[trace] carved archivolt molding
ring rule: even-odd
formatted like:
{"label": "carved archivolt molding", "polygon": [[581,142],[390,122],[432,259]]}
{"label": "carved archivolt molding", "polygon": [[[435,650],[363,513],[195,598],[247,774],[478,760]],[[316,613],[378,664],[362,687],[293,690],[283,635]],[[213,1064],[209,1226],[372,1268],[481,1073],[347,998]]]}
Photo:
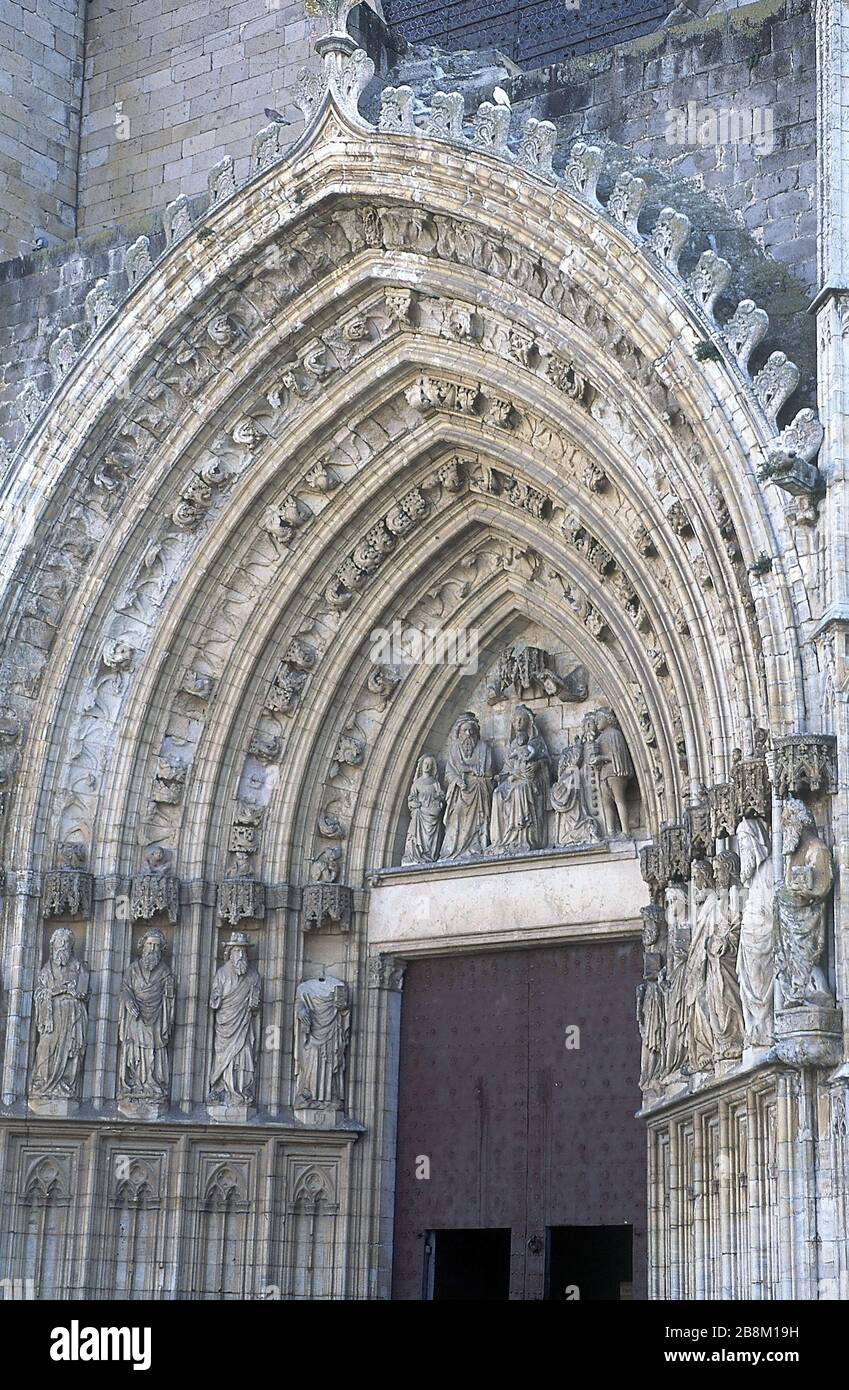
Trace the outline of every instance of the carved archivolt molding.
{"label": "carved archivolt molding", "polygon": [[[242,721],[244,757],[229,788],[219,904],[225,921],[262,913],[258,865],[269,805],[286,776],[298,775],[322,704],[333,707],[326,790],[342,791],[346,820],[374,730],[387,719],[399,687],[390,671],[364,677],[365,710],[334,695],[382,590],[411,576],[417,536],[431,536],[439,508],[475,506],[502,512],[564,551],[562,569],[525,538],[511,561],[526,582],[544,580],[593,641],[626,652],[630,690],[650,759],[663,723],[677,730],[679,772],[708,777],[704,737],[678,713],[691,707],[682,672],[697,659],[718,755],[742,718],[761,717],[766,681],[761,635],[786,628],[789,598],[772,577],[757,616],[745,560],[766,547],[767,515],[742,461],[775,436],[762,410],[777,411],[793,372],[772,358],[740,409],[740,377],[760,318],[746,310],[728,341],[739,366],[705,371],[688,356],[725,282],[723,265],[705,253],[692,280],[690,306],[675,276],[686,230],[680,216],[665,210],[645,252],[637,250],[640,180],[619,178],[603,223],[595,194],[599,152],[576,146],[554,193],[537,182],[547,176],[550,136],[543,123],[526,130],[517,171],[504,164],[502,189],[476,224],[456,199],[458,171],[469,158],[502,157],[504,116],[482,108],[474,125],[481,156],[463,144],[452,101],[438,102],[428,129],[440,143],[431,186],[418,207],[389,201],[373,189],[377,172],[403,186],[408,150],[370,131],[354,113],[362,62],[337,53],[326,76],[303,92],[314,123],[290,161],[277,159],[273,129],[257,142],[254,182],[238,191],[226,160],[213,173],[207,230],[223,254],[216,268],[183,203],[168,210],[168,252],[156,264],[141,238],[126,258],[138,331],[126,344],[102,288],[92,296],[87,320],[96,335],[75,366],[67,339],[52,354],[60,387],[26,451],[34,469],[68,402],[75,426],[54,439],[58,500],[72,471],[84,485],[55,509],[56,526],[37,535],[44,562],[10,626],[14,656],[0,678],[18,734],[0,742],[0,794],[11,785],[39,699],[54,631],[82,623],[81,604],[98,613],[66,674],[69,688],[84,672],[79,699],[61,698],[69,738],[51,795],[52,840],[94,850],[103,817],[129,817],[139,844],[169,856],[170,872],[157,877],[132,862],[134,914],[175,913],[187,831],[198,856],[196,796],[219,776],[205,767],[196,785],[198,749],[222,721],[235,719],[232,675],[247,690],[260,647],[249,636],[273,595],[291,616],[259,703]],[[144,773],[146,802],[129,812],[123,781],[106,806],[103,780],[115,748],[155,705],[159,730]],[[402,438],[416,438],[418,458],[446,437],[457,442],[418,486],[399,487]],[[83,375],[111,362],[117,393],[95,407]],[[314,194],[294,207],[304,151],[323,165]],[[396,93],[382,127],[407,131],[411,109]],[[615,243],[623,259],[623,293],[612,293],[606,251]],[[794,674],[773,657],[769,686],[792,694]],[[156,651],[180,651],[177,677],[170,659],[157,686]],[[513,184],[529,195],[521,225],[510,208]],[[240,556],[222,570],[223,538],[238,535]],[[38,801],[38,775],[28,777],[24,825]],[[548,241],[554,211],[563,215],[563,247]],[[353,159],[356,172],[340,197],[337,175]],[[729,656],[706,650],[705,633],[718,635]],[[648,782],[669,776],[659,753]],[[200,604],[203,569],[215,582]],[[345,403],[346,436],[333,430]],[[189,253],[202,271],[186,277]],[[199,638],[187,641],[190,610]]]}

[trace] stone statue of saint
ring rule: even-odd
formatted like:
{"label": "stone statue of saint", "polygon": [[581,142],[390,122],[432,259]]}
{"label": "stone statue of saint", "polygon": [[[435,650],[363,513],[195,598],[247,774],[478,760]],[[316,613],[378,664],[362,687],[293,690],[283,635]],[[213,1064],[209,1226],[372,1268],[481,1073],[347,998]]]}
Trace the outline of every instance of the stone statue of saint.
{"label": "stone statue of saint", "polygon": [[784,880],[776,895],[778,931],[776,958],[779,1007],[790,1008],[808,1003],[830,1005],[833,1000],[821,963],[824,949],[826,908],[833,883],[832,855],[820,836],[810,811],[800,800],[790,799],[783,804],[782,817]]}
{"label": "stone statue of saint", "polygon": [[85,1053],[88,1017],[86,1002],[88,998],[90,973],[88,964],[76,958],[73,932],[67,928],[59,928],[51,934],[48,958],[38,973],[34,994],[35,1024],[39,1035],[30,1092],[34,1098],[78,1100]]}
{"label": "stone statue of saint", "polygon": [[640,1087],[644,1091],[659,1084],[665,1071],[666,1049],[665,991],[664,986],[665,973],[663,943],[663,910],[657,906],[643,909],[644,978],[637,989],[637,1021],[641,1037]]}
{"label": "stone statue of saint", "polygon": [[481,738],[480,725],[476,715],[467,711],[456,721],[452,731],[445,768],[446,800],[444,819],[445,830],[440,859],[448,860],[483,852],[489,842],[489,825],[492,796],[493,763],[491,745]]}
{"label": "stone statue of saint", "polygon": [[139,959],[131,963],[124,976],[120,992],[118,1080],[118,1097],[133,1100],[167,1101],[170,1078],[168,1048],[174,1017],[175,983],[173,973],[164,959],[165,937],[157,927],[146,931],[139,943]]}
{"label": "stone statue of saint", "polygon": [[704,1070],[713,1064],[713,1036],[709,1015],[707,996],[708,953],[707,944],[713,929],[716,910],[716,895],[714,887],[712,865],[708,859],[695,860],[692,865],[691,920],[691,933],[687,961],[684,996],[687,1020],[687,1070],[692,1073]]}
{"label": "stone statue of saint", "polygon": [[257,1046],[258,1018],[261,1001],[261,979],[256,969],[248,960],[249,938],[247,932],[233,931],[223,947],[224,961],[214,976],[209,1003],[214,1017],[213,1050],[209,1081],[209,1097],[211,1101],[239,1105],[254,1101],[258,1052]]}
{"label": "stone statue of saint", "polygon": [[328,976],[323,979],[310,979],[300,984],[296,992],[295,1045],[295,1106],[339,1107],[344,1100],[344,1082],[348,1042],[350,1034],[350,1007],[348,986],[338,978]]}
{"label": "stone statue of saint", "polygon": [[760,818],[744,818],[737,827],[736,835],[741,867],[741,883],[746,892],[741,918],[737,968],[744,1022],[744,1042],[748,1047],[768,1047],[773,1041],[774,965],[773,889],[774,884],[771,851],[766,827]]}
{"label": "stone statue of saint", "polygon": [[597,843],[602,839],[597,824],[588,809],[582,775],[584,756],[584,745],[578,737],[572,735],[560,755],[557,780],[551,788],[550,803],[556,814],[556,845],[560,848]]}
{"label": "stone statue of saint", "polygon": [[546,813],[550,780],[549,757],[545,742],[537,730],[533,714],[525,704],[517,704],[512,713],[510,736],[503,767],[497,778],[492,800],[490,839],[492,846],[512,850],[542,849],[546,843]]}
{"label": "stone statue of saint", "polygon": [[670,1076],[681,1070],[687,1061],[688,1041],[686,995],[688,953],[690,932],[688,914],[688,892],[683,884],[672,884],[666,889],[665,900],[668,940],[666,978],[666,1048],[665,1071]]}
{"label": "stone statue of saint", "polygon": [[737,853],[726,849],[713,858],[715,890],[715,914],[712,929],[707,942],[707,964],[706,995],[714,1047],[714,1060],[718,1062],[739,1058],[742,1052],[743,1030],[742,1007],[737,972],[737,957],[740,933],[741,913],[740,862]]}
{"label": "stone statue of saint", "polygon": [[623,734],[611,709],[598,710],[593,717],[596,733],[590,760],[591,764],[596,770],[600,798],[607,834],[612,837],[617,831],[617,819],[620,833],[624,836],[629,834],[629,816],[626,798],[628,784],[635,770]]}
{"label": "stone statue of saint", "polygon": [[442,828],[442,817],[446,802],[446,796],[439,779],[436,757],[426,753],[418,761],[407,801],[411,816],[401,863],[408,864],[432,863],[438,859]]}

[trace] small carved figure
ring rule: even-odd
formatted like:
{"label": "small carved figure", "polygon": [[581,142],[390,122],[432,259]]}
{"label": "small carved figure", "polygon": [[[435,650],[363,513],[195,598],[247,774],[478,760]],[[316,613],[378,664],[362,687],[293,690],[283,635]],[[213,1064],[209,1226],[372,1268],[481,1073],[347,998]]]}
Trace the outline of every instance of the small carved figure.
{"label": "small carved figure", "polygon": [[608,835],[613,836],[617,831],[616,816],[618,820],[619,833],[629,835],[629,816],[626,798],[627,787],[634,771],[633,764],[625,740],[614,714],[611,709],[601,709],[595,715],[593,720],[596,732],[590,764],[596,769],[598,779],[599,795]]}
{"label": "small carved figure", "polygon": [[436,757],[426,753],[418,761],[407,801],[411,816],[402,860],[404,864],[431,863],[438,859],[440,841],[442,833],[442,817],[446,802],[446,796],[439,779]]}
{"label": "small carved figure", "polygon": [[50,936],[49,957],[38,973],[34,997],[36,1028],[39,1034],[30,1094],[46,1099],[61,1098],[78,1099],[85,1053],[88,1017],[86,1002],[88,998],[90,973],[88,964],[75,957],[73,932],[67,928],[59,928]]}
{"label": "small carved figure", "polygon": [[824,948],[826,907],[833,883],[832,855],[817,831],[813,816],[801,800],[791,799],[785,802],[782,813],[784,881],[777,894],[778,939],[776,945],[776,962],[781,1006],[792,1008],[806,1003],[831,1004],[833,1000],[821,965]]}
{"label": "small carved figure", "polygon": [[596,843],[601,840],[599,829],[587,806],[582,774],[582,767],[584,760],[584,744],[573,734],[561,753],[558,765],[558,777],[551,789],[550,797],[551,807],[556,813],[556,845],[561,848]]}

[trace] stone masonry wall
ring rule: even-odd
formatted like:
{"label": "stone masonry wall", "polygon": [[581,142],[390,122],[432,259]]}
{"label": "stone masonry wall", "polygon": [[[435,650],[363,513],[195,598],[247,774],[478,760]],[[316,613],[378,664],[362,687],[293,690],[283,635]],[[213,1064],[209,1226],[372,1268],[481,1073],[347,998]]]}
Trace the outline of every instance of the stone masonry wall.
{"label": "stone masonry wall", "polygon": [[[554,122],[559,132],[554,167],[562,167],[576,138],[603,146],[606,166],[598,187],[605,194],[623,167],[640,175],[649,185],[645,225],[667,204],[689,215],[693,229],[681,266],[688,272],[707,243],[730,263],[734,275],[721,306],[725,318],[741,298],[752,298],[769,311],[772,327],[769,337],[799,363],[803,373],[795,404],[814,404],[815,323],[806,308],[818,289],[816,259],[816,73],[815,24],[808,0],[760,0],[755,4],[716,10],[700,20],[690,17],[633,42],[525,73],[491,51],[476,56],[420,46],[411,50],[387,80],[408,83],[424,103],[436,89],[465,88],[469,113],[482,97],[480,76],[507,89],[520,120],[531,115]],[[478,78],[472,75],[473,58],[478,60]]]}
{"label": "stone masonry wall", "polygon": [[695,210],[708,200],[737,215],[738,221],[776,262],[790,266],[812,294],[816,288],[816,78],[814,17],[808,0],[762,0],[755,4],[681,24],[637,40],[626,48],[606,51],[517,77],[513,83],[514,103],[534,101],[535,113],[556,120],[566,139],[578,135],[617,143],[678,182],[687,180]]}
{"label": "stone masonry wall", "polygon": [[76,236],[76,178],[83,68],[85,0],[5,0],[0,10],[0,259],[29,251],[39,237],[49,243],[66,241]]}
{"label": "stone masonry wall", "polygon": [[252,136],[266,123],[264,108],[274,108],[292,120],[293,139],[300,127],[300,114],[291,102],[297,71],[310,57],[309,25],[302,0],[145,0],[116,6],[108,0],[90,0],[80,166],[80,232],[89,235],[162,207],[182,193],[191,196],[205,191],[208,169],[227,153],[235,159],[239,178],[246,174]]}

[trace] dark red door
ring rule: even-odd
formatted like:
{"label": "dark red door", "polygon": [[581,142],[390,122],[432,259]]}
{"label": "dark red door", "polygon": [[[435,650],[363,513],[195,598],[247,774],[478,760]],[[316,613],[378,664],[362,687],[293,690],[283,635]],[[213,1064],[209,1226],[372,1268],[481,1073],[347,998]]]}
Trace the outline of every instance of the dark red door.
{"label": "dark red door", "polygon": [[[633,1228],[633,1297],[645,1297],[645,1133],[634,1112],[639,1108],[639,1038],[634,1020],[634,992],[642,971],[639,942],[608,942],[423,960],[411,963],[406,971],[402,1007],[393,1287],[395,1299],[426,1297],[428,1267],[442,1231],[510,1230],[509,1296],[515,1300],[562,1296],[546,1286],[547,1254],[557,1231],[557,1250],[566,1242],[566,1264],[558,1257],[557,1268],[568,1268],[569,1237],[563,1228]],[[591,1231],[585,1241],[572,1241],[577,1246],[594,1249]]]}

